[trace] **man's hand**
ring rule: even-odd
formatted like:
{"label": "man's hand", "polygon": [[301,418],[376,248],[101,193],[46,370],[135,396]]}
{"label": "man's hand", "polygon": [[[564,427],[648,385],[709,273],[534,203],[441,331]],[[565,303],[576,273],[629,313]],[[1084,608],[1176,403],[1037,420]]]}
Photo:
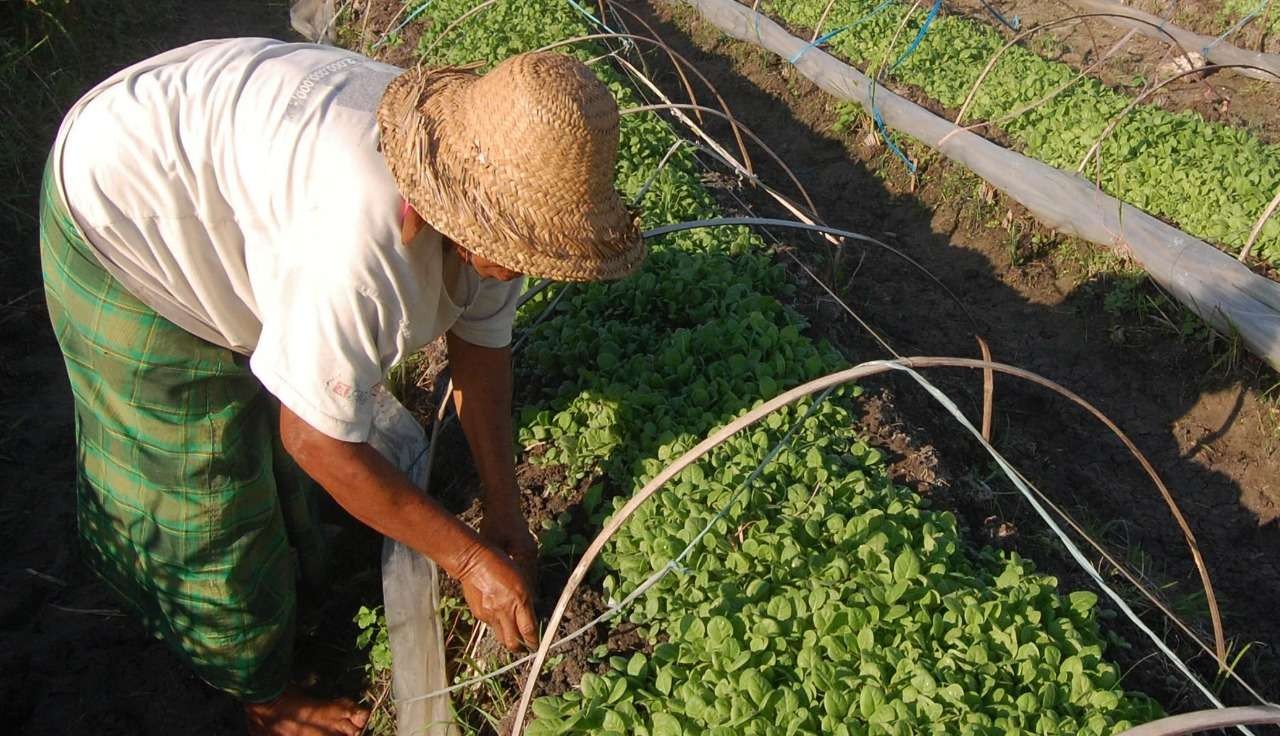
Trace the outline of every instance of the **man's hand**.
{"label": "man's hand", "polygon": [[509,556],[523,575],[532,596],[536,591],[538,554],[538,544],[522,514],[517,510],[494,510],[486,509],[479,531],[481,538]]}
{"label": "man's hand", "polygon": [[521,644],[531,649],[538,647],[538,633],[533,611],[531,590],[522,574],[507,555],[486,544],[477,544],[470,550],[466,561],[456,575],[463,587],[464,597],[474,617],[492,628],[500,642],[510,651],[518,651]]}
{"label": "man's hand", "polygon": [[485,489],[485,514],[480,529],[481,537],[510,556],[525,575],[531,589],[536,578],[537,545],[520,510],[520,496],[515,476],[514,455],[512,447],[510,350],[506,348],[494,349],[473,345],[449,332],[447,342],[455,389],[454,402],[476,464],[477,472]]}

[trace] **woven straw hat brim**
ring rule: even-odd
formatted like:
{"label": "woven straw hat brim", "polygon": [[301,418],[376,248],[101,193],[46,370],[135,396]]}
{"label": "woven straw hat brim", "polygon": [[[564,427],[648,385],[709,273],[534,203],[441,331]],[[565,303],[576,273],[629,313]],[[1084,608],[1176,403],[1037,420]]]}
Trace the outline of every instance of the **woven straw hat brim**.
{"label": "woven straw hat brim", "polygon": [[642,264],[646,250],[635,218],[624,205],[613,185],[618,139],[617,107],[607,89],[579,62],[567,56],[543,53],[513,57],[481,77],[470,66],[409,70],[391,82],[377,111],[383,154],[402,194],[429,224],[470,251],[501,266],[531,276],[563,281],[615,280],[633,272]]}

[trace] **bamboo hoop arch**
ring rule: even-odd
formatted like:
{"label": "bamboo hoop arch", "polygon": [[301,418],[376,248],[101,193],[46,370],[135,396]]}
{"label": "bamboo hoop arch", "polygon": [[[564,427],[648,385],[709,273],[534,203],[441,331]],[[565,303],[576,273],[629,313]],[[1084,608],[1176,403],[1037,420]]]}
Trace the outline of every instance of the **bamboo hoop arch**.
{"label": "bamboo hoop arch", "polygon": [[[824,376],[789,390],[761,404],[711,435],[662,470],[613,515],[587,549],[567,581],[548,624],[527,676],[513,724],[514,734],[521,731],[539,674],[558,630],[568,603],[607,542],[638,509],[673,477],[708,452],[778,409],[822,390],[892,370],[940,367],[958,367],[982,370],[991,370],[1027,380],[1047,388],[1070,400],[1090,413],[1116,435],[1134,456],[1165,497],[1185,535],[1201,573],[1217,636],[1221,637],[1216,599],[1194,537],[1159,475],[1128,437],[1103,413],[1080,396],[1051,380],[1014,366],[977,359],[928,356],[867,363]],[[1225,642],[1218,645],[1225,651]]]}

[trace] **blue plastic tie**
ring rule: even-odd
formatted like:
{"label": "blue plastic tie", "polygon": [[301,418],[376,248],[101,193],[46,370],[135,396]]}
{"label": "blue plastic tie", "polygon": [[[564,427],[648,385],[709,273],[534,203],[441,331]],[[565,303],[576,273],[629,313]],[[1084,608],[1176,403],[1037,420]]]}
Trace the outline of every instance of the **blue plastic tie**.
{"label": "blue plastic tie", "polygon": [[917,170],[916,164],[907,157],[896,144],[892,138],[882,118],[879,108],[874,105],[872,107],[873,119],[878,130],[882,138],[888,147],[904,164],[913,175]]}
{"label": "blue plastic tie", "polygon": [[[612,34],[617,33],[601,19],[594,16],[591,12],[574,0],[567,0],[568,4],[587,19],[591,23],[595,25],[607,33]],[[630,49],[634,48],[634,43],[631,38],[623,37],[620,39],[623,49]]]}
{"label": "blue plastic tie", "polygon": [[[917,165],[909,159],[893,140],[883,119],[879,108],[875,102],[875,90],[877,83],[874,77],[871,81],[870,104],[874,123],[882,139],[890,150],[898,157],[913,175],[917,172]],[[941,0],[935,0],[925,20],[913,40],[896,60],[889,70],[892,71],[902,64],[920,45],[941,10]]]}
{"label": "blue plastic tie", "polygon": [[378,49],[392,37],[427,10],[433,0],[426,0],[423,4],[419,6],[412,11],[392,30],[386,33],[372,48],[374,50]]}
{"label": "blue plastic tie", "polygon": [[942,0],[935,0],[924,22],[911,43],[898,58],[891,67],[890,71],[894,70],[900,65],[918,48],[930,29],[932,24],[940,12]]}
{"label": "blue plastic tie", "polygon": [[1240,29],[1246,24],[1263,13],[1272,0],[1261,0],[1258,6],[1251,12],[1243,17],[1207,45],[1201,49],[1201,54],[1207,56],[1210,50]]}
{"label": "blue plastic tie", "polygon": [[569,4],[589,21],[602,29],[609,34],[616,33],[601,19],[596,17],[584,7],[574,0],[566,0]]}
{"label": "blue plastic tie", "polygon": [[[801,48],[788,60],[794,65],[808,50],[822,46],[841,33],[855,27],[877,15],[891,4],[894,0],[884,0],[878,6],[860,18],[850,23],[830,31]],[[759,16],[757,13],[757,25]]]}
{"label": "blue plastic tie", "polygon": [[1020,17],[1016,15],[1012,16],[1012,20],[1007,19],[993,6],[986,0],[979,0],[985,9],[1002,24],[1015,32],[1019,30],[1021,25]]}

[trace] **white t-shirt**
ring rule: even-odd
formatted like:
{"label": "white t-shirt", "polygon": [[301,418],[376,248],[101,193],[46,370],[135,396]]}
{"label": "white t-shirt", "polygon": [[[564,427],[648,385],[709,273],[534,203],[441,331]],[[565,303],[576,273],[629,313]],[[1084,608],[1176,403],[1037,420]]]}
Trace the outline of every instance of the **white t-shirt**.
{"label": "white t-shirt", "polygon": [[503,282],[483,278],[442,245],[440,234],[428,227],[408,246],[400,244],[400,194],[377,146],[376,107],[387,84],[401,70],[337,48],[260,39],[230,39],[196,43],[146,60],[113,76],[86,95],[66,117],[55,145],[55,175],[69,208],[105,268],[141,300],[194,335],[251,356],[250,367],[266,388],[309,424],[333,438],[366,442],[372,422],[372,400],[391,366],[447,331],[484,348],[508,345],[521,281]]}

